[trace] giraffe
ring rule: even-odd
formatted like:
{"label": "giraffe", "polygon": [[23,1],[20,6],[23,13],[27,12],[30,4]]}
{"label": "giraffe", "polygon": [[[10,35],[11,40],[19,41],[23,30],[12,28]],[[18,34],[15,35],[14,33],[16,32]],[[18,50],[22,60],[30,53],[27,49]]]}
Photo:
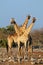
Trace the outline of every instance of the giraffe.
{"label": "giraffe", "polygon": [[31,16],[29,15],[28,15],[23,25],[22,26],[18,26],[18,25],[14,23],[16,23],[14,19],[15,18],[10,19],[11,24],[14,24],[14,27],[15,30],[18,35],[22,35],[24,32],[27,26],[28,22],[28,20],[29,20]]}
{"label": "giraffe", "polygon": [[30,32],[33,26],[36,19],[37,18],[33,17],[32,22],[30,25],[30,27],[29,25],[27,29],[26,27],[26,29],[22,35],[20,36],[16,35],[18,34],[16,33],[12,35],[9,35],[7,39],[8,41],[8,42],[9,49],[8,49],[10,52],[12,45],[13,40],[15,42],[17,42],[18,46],[18,50],[20,54],[20,42],[24,43],[25,48],[26,50],[26,43],[28,39],[28,35]]}
{"label": "giraffe", "polygon": [[[27,24],[28,24],[28,20],[29,20],[31,16],[29,15],[28,15],[24,23],[21,27],[17,25],[14,19],[15,18],[10,19],[11,24],[14,24],[14,28],[18,36],[21,34],[23,33],[26,28]],[[17,37],[16,35],[15,37]],[[8,42],[9,44],[9,41]],[[9,46],[9,45],[8,44],[8,46]],[[7,48],[7,50],[8,50],[8,49]],[[19,34],[19,35],[18,35],[18,34]]]}
{"label": "giraffe", "polygon": [[[24,21],[23,25],[19,26],[17,24],[14,19],[15,18],[11,18],[10,20],[11,24],[13,24],[15,30],[18,35],[18,36],[23,34],[27,26],[28,22],[28,20],[29,20],[31,16],[29,14],[26,18],[25,23]],[[31,36],[30,35],[30,37],[31,37]],[[28,48],[28,47],[27,46],[27,48]]]}
{"label": "giraffe", "polygon": [[29,25],[27,29],[26,27],[26,29],[22,35],[18,37],[18,41],[17,39],[18,43],[18,50],[21,50],[19,49],[20,47],[20,42],[24,43],[25,49],[26,51],[26,43],[28,39],[28,35],[29,35],[32,28],[36,20],[35,16],[34,18],[33,16],[32,23],[30,25],[30,27]]}

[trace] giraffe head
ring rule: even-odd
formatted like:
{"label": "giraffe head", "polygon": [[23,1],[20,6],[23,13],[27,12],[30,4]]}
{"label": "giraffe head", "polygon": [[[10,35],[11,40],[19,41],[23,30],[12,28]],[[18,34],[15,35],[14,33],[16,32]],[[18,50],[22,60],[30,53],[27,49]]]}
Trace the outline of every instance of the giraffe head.
{"label": "giraffe head", "polygon": [[27,17],[29,20],[31,16],[29,15]]}
{"label": "giraffe head", "polygon": [[15,20],[13,19],[15,18],[11,18],[10,20],[11,24],[16,24]]}
{"label": "giraffe head", "polygon": [[36,19],[37,18],[33,17],[32,22],[35,23]]}

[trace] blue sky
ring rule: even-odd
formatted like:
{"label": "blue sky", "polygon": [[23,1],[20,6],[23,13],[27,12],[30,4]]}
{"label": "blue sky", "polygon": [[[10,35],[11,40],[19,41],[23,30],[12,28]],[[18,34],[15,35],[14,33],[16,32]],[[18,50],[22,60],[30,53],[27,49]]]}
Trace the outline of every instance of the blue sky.
{"label": "blue sky", "polygon": [[36,17],[37,19],[33,28],[35,29],[40,28],[42,28],[43,26],[43,0],[0,0],[0,27],[6,27],[4,26],[10,25],[10,21],[9,21],[11,17],[12,19],[12,17],[16,19],[17,24],[21,25],[21,23],[22,25],[25,20],[27,15],[30,14],[31,16],[31,20],[32,18],[32,17]]}

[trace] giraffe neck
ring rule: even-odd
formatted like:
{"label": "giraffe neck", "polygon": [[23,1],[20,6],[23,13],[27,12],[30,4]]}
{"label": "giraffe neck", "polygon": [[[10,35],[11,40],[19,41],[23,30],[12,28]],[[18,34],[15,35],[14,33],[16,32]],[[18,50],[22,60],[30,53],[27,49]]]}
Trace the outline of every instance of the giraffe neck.
{"label": "giraffe neck", "polygon": [[15,25],[14,23],[14,28],[16,33],[19,35],[19,28],[16,23]]}
{"label": "giraffe neck", "polygon": [[27,17],[23,25],[22,26],[23,29],[26,29],[28,23],[28,19]]}
{"label": "giraffe neck", "polygon": [[31,23],[29,27],[25,30],[24,35],[28,35],[30,32],[34,24],[35,23]]}

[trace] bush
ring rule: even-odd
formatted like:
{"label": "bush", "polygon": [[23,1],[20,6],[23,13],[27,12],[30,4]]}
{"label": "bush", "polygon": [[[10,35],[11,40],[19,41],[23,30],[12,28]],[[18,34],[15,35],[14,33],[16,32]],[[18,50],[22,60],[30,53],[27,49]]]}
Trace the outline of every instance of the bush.
{"label": "bush", "polygon": [[0,47],[6,47],[7,40],[3,39],[1,39],[0,42]]}

